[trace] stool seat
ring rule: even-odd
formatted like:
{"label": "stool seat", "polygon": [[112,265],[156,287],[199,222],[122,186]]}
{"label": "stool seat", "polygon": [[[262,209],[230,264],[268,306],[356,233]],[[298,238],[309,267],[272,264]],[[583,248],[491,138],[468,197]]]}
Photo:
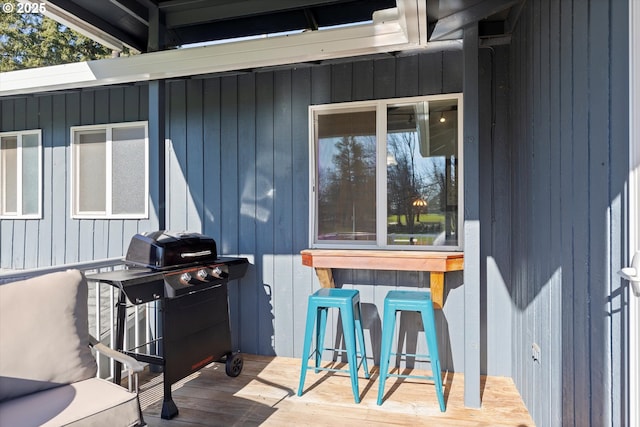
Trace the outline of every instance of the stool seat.
{"label": "stool seat", "polygon": [[[445,406],[437,342],[433,305],[430,291],[400,291],[394,290],[387,293],[384,302],[383,327],[381,342],[380,369],[380,377],[377,404],[381,406],[384,395],[384,388],[387,377],[422,378],[434,381],[441,412],[445,412]],[[421,314],[429,355],[423,355],[414,354],[413,356],[426,358],[431,364],[432,376],[409,375],[393,374],[389,373],[389,361],[392,354],[402,356],[410,354],[404,353],[391,353],[395,329],[397,311],[410,311],[417,312]]]}
{"label": "stool seat", "polygon": [[[370,377],[367,364],[363,330],[361,322],[361,313],[359,291],[351,289],[331,288],[322,288],[309,296],[300,379],[297,395],[302,395],[307,369],[314,369],[316,373],[320,371],[349,372],[354,396],[355,404],[360,402],[358,379],[358,371],[360,366],[364,367],[365,379]],[[324,347],[324,341],[328,308],[337,308],[340,312],[342,323],[344,340],[348,363],[348,369],[321,368],[321,357],[324,350],[342,351],[343,350]],[[315,362],[313,366],[309,366],[308,360],[311,355],[315,355]],[[313,337],[315,329],[315,350],[311,351]]]}

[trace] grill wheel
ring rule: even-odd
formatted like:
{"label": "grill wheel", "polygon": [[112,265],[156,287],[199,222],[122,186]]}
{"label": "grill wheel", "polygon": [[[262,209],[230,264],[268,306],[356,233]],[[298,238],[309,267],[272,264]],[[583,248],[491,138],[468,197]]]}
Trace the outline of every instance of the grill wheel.
{"label": "grill wheel", "polygon": [[237,353],[232,353],[227,356],[225,366],[225,371],[228,376],[233,377],[237,377],[241,373],[243,366],[243,359],[241,355]]}

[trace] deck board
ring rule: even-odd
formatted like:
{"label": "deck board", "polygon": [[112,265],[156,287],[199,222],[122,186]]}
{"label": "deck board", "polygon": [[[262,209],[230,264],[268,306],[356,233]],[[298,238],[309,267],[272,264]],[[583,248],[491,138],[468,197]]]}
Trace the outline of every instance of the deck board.
{"label": "deck board", "polygon": [[[173,398],[180,412],[173,420],[162,420],[160,416],[162,397],[162,375],[145,372],[141,378],[140,397],[145,420],[149,426],[179,427],[236,425],[241,426],[314,426],[337,425],[398,426],[433,425],[444,426],[535,426],[510,377],[481,377],[482,409],[464,408],[464,379],[461,373],[446,373],[444,377],[446,412],[440,413],[432,382],[424,380],[388,378],[385,393],[385,400],[381,406],[376,405],[378,386],[377,366],[373,368],[370,381],[360,376],[361,404],[354,404],[348,375],[340,373],[308,371],[304,391],[301,397],[296,396],[301,359],[252,355],[244,354],[244,369],[236,379],[226,376],[223,364],[214,363],[173,385]],[[417,374],[426,373],[416,369]]]}

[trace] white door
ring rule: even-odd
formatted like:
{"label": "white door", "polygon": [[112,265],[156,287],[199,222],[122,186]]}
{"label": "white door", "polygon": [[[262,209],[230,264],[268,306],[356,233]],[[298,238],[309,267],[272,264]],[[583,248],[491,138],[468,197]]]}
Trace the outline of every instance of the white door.
{"label": "white door", "polygon": [[[640,1],[629,0],[630,14],[629,29],[630,63],[630,114],[629,118],[630,126],[629,152],[630,156],[629,189],[629,227],[630,231],[629,242],[629,259],[640,250],[640,76]],[[629,297],[630,301],[629,330],[630,334],[629,353],[630,426],[640,426],[640,297],[637,293],[640,286],[636,286],[635,293],[630,283]],[[640,259],[640,252],[635,256]]]}

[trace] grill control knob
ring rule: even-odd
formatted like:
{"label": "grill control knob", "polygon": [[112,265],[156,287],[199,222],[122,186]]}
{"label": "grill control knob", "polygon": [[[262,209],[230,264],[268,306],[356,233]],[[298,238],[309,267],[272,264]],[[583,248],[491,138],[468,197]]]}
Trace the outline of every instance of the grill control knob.
{"label": "grill control knob", "polygon": [[222,276],[223,273],[220,267],[214,267],[211,272],[211,275],[219,279],[223,277]]}
{"label": "grill control knob", "polygon": [[210,276],[206,269],[201,269],[197,271],[197,276],[199,280],[204,281],[208,280]]}
{"label": "grill control knob", "polygon": [[180,282],[186,285],[189,284],[192,278],[191,274],[187,272],[185,272],[181,274],[180,278]]}

